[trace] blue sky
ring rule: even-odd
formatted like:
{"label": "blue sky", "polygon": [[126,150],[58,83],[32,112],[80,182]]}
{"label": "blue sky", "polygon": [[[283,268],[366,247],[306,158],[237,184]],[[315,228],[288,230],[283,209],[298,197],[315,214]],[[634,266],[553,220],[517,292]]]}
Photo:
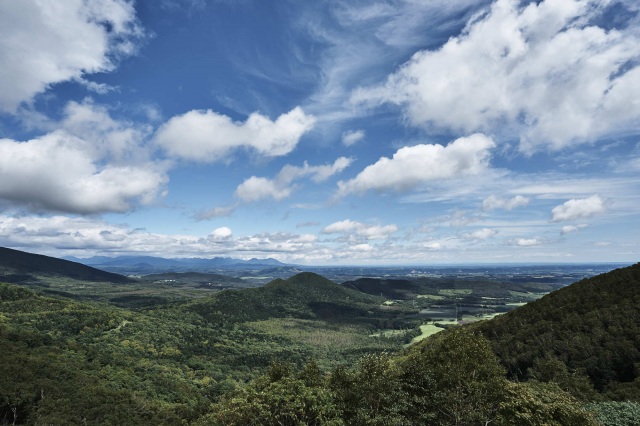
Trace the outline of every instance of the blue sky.
{"label": "blue sky", "polygon": [[552,262],[637,262],[640,256],[640,5],[634,0],[546,0],[537,2],[460,0],[317,1],[257,0],[67,0],[12,0],[0,2],[0,246],[57,256],[77,256],[142,254],[169,257],[275,258],[284,262],[315,265]]}

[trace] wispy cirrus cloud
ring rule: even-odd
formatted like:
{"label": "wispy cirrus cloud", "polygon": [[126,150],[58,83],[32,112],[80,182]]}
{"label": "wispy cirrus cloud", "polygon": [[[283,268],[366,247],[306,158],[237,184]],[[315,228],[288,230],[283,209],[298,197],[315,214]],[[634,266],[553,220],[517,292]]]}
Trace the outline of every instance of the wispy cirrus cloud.
{"label": "wispy cirrus cloud", "polygon": [[[348,101],[352,89],[366,81],[378,81],[385,76],[390,63],[396,63],[426,45],[435,45],[447,39],[452,28],[463,28],[465,22],[479,5],[479,0],[451,0],[444,3],[407,0],[375,1],[333,1],[315,6],[305,5],[295,22],[321,50],[313,62],[317,61],[319,82],[316,89],[305,106],[324,123],[342,121],[361,115],[361,111],[353,110]],[[429,33],[425,35],[424,28],[430,28]],[[324,9],[324,5],[328,5],[329,14]]]}
{"label": "wispy cirrus cloud", "polygon": [[562,227],[560,232],[563,236],[564,235],[577,232],[581,230],[582,229],[586,228],[589,226],[586,224],[580,224],[578,225],[566,225]]}
{"label": "wispy cirrus cloud", "polygon": [[235,211],[238,206],[237,203],[229,206],[222,206],[214,207],[210,209],[204,210],[199,211],[194,214],[194,219],[199,221],[222,217],[227,217],[231,215]]}
{"label": "wispy cirrus cloud", "polygon": [[464,234],[462,237],[466,239],[475,240],[485,240],[498,234],[498,230],[487,228],[483,228],[472,232]]}
{"label": "wispy cirrus cloud", "polygon": [[495,196],[493,194],[483,200],[482,205],[483,210],[488,211],[499,209],[512,210],[515,208],[524,206],[528,205],[530,201],[529,198],[519,195],[517,195],[509,199],[503,199]]}
{"label": "wispy cirrus cloud", "polygon": [[343,132],[342,137],[342,142],[346,147],[352,146],[363,140],[365,137],[365,130],[351,130]]}
{"label": "wispy cirrus cloud", "polygon": [[537,238],[517,238],[513,240],[512,239],[512,244],[516,246],[523,247],[531,247],[538,246],[542,244],[541,240]]}

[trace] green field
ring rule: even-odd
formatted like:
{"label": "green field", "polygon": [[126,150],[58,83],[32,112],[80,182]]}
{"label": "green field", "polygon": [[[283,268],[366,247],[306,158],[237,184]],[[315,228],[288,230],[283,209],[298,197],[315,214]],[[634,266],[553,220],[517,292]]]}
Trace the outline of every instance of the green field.
{"label": "green field", "polygon": [[449,326],[458,324],[456,320],[444,320],[442,321],[432,321],[422,325],[419,327],[421,334],[413,338],[410,344],[416,343],[430,336],[442,331],[446,328],[440,327],[435,324],[449,325]]}
{"label": "green field", "polygon": [[441,300],[444,300],[446,296],[442,295],[423,294],[422,294],[415,296],[419,299]]}
{"label": "green field", "polygon": [[471,295],[473,291],[472,289],[440,289],[439,292],[440,295],[450,297],[469,295]]}

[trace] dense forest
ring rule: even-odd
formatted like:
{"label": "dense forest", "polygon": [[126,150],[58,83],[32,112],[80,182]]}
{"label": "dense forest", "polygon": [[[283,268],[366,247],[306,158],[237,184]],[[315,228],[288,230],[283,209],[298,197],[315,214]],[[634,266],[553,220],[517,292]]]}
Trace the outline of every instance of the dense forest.
{"label": "dense forest", "polygon": [[209,410],[209,406],[223,394],[260,374],[274,361],[301,365],[313,358],[325,369],[341,364],[354,364],[362,355],[400,349],[412,335],[412,322],[405,324],[407,332],[387,337],[370,338],[371,323],[398,323],[397,311],[380,310],[380,299],[341,287],[315,274],[302,274],[287,280],[279,280],[261,288],[242,290],[227,290],[193,302],[163,304],[153,309],[125,309],[105,303],[81,301],[49,296],[11,284],[0,284],[0,381],[0,423],[33,424],[169,424],[190,423]]}
{"label": "dense forest", "polygon": [[[257,288],[221,291],[191,300],[168,301],[152,306],[124,307],[102,301],[80,300],[11,284],[0,284],[0,424],[72,424],[323,425],[513,425],[631,425],[640,423],[640,307],[640,263],[576,283],[491,320],[447,329],[416,344],[407,344],[418,332],[414,308],[402,303],[389,304],[384,297],[358,291],[354,285],[340,286],[316,274],[304,273]],[[372,333],[376,330],[397,330],[392,333]]]}
{"label": "dense forest", "polygon": [[535,379],[556,382],[578,397],[595,398],[594,392],[606,399],[640,401],[640,263],[575,283],[490,321],[479,323],[474,326],[491,340],[495,352],[513,380]]}

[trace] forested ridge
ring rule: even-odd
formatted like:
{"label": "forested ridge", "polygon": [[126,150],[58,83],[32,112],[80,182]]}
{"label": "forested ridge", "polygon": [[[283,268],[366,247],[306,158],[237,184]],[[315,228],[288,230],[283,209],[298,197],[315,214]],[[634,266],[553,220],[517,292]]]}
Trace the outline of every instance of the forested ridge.
{"label": "forested ridge", "polygon": [[[576,283],[505,315],[470,326],[455,327],[401,350],[415,323],[408,308],[380,305],[383,299],[337,285],[317,275],[305,273],[255,289],[227,290],[198,300],[133,310],[104,303],[80,301],[46,295],[11,284],[0,284],[0,424],[75,424],[322,425],[474,425],[487,424],[510,425],[633,425],[640,417],[637,367],[640,363],[640,264]],[[367,335],[376,328],[410,329],[383,339]]]}
{"label": "forested ridge", "polygon": [[492,346],[513,379],[520,380],[533,378],[558,381],[575,394],[594,391],[611,399],[640,401],[640,310],[640,263],[583,280],[547,295],[518,309],[475,326],[492,342]]}

